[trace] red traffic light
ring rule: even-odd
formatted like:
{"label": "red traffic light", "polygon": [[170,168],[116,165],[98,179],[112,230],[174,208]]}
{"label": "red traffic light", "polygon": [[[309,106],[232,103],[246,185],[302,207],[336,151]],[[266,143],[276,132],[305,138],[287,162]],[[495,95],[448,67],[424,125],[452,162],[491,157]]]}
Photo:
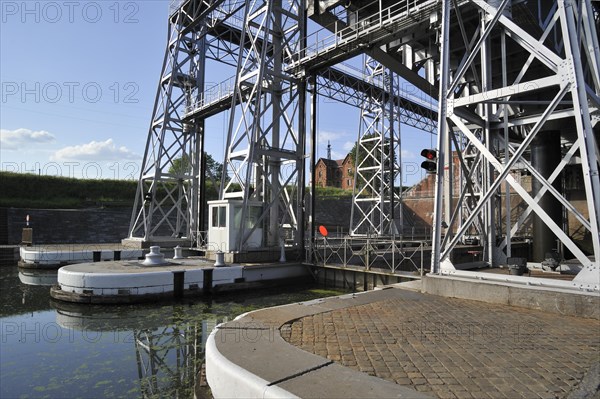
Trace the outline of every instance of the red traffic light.
{"label": "red traffic light", "polygon": [[437,159],[437,151],[433,149],[423,149],[421,152],[421,156],[422,156],[430,160],[434,160]]}
{"label": "red traffic light", "polygon": [[421,163],[421,167],[426,170],[426,172],[430,174],[438,172],[437,171],[437,151],[433,149],[423,149],[421,152],[421,156],[425,157],[427,160]]}

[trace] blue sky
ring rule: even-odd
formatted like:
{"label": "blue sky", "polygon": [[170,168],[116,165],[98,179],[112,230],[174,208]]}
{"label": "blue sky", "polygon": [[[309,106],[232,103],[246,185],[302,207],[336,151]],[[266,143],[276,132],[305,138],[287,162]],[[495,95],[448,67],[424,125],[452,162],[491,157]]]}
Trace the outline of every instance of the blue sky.
{"label": "blue sky", "polygon": [[[0,164],[3,171],[28,172],[75,177],[137,179],[146,139],[166,44],[168,0],[138,1],[1,1],[0,5],[1,16],[0,35],[0,79],[1,83],[0,114]],[[326,156],[327,140],[331,141],[333,158],[343,158],[356,139],[359,122],[358,109],[321,99],[319,110],[319,133],[318,156]],[[431,134],[403,127],[403,161],[406,173],[403,184],[413,184],[423,176],[418,165],[421,161],[417,155],[421,148],[431,146]],[[217,161],[222,159],[228,114],[220,114],[206,121],[207,131],[216,139],[207,140],[207,149]],[[218,74],[209,63],[207,81]]]}

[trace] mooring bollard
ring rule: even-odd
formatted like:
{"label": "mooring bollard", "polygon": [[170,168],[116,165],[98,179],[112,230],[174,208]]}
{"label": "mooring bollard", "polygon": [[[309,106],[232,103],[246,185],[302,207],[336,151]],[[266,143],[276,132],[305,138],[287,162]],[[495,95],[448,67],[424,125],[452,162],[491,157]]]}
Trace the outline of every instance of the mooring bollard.
{"label": "mooring bollard", "polygon": [[285,243],[286,242],[282,239],[280,239],[280,257],[279,262],[282,263],[286,263]]}
{"label": "mooring bollard", "polygon": [[100,262],[101,260],[101,251],[93,251],[93,262]]}
{"label": "mooring bollard", "polygon": [[174,248],[174,254],[173,259],[183,259],[182,250],[183,250],[179,245]]}
{"label": "mooring bollard", "polygon": [[151,246],[150,249],[150,253],[149,253],[145,255],[145,259],[142,263],[143,265],[148,266],[159,266],[165,264],[164,253],[163,255],[160,251],[160,247],[158,246]]}
{"label": "mooring bollard", "polygon": [[225,262],[224,261],[224,252],[220,251],[219,250],[216,254],[215,267],[222,267],[226,266]]}
{"label": "mooring bollard", "polygon": [[121,251],[117,250],[114,251],[113,259],[114,261],[118,261],[121,260]]}

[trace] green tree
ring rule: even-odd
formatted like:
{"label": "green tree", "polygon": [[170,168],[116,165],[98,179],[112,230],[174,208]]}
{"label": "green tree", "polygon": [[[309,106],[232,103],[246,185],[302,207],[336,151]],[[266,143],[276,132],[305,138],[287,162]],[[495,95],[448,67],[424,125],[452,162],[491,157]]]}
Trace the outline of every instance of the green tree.
{"label": "green tree", "polygon": [[223,164],[214,160],[210,154],[206,153],[206,168],[208,172],[211,176],[213,176],[216,181],[220,181],[222,177],[223,168]]}
{"label": "green tree", "polygon": [[186,174],[191,172],[191,163],[189,159],[186,155],[180,157],[173,160],[171,165],[168,170],[168,173],[172,175],[179,175]]}
{"label": "green tree", "polygon": [[[173,160],[171,165],[168,170],[169,174],[176,175],[186,174],[191,172],[191,162],[187,154]],[[222,174],[223,165],[219,162],[215,161],[213,157],[209,154],[205,152],[206,160],[206,170],[207,176],[211,179],[216,181],[220,181]]]}

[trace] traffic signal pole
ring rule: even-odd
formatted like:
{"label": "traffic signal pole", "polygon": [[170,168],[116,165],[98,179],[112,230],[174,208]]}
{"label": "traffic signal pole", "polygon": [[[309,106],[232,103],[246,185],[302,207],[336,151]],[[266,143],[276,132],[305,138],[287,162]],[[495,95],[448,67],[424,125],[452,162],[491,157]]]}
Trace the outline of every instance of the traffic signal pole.
{"label": "traffic signal pole", "polygon": [[[437,149],[444,149],[448,141],[447,104],[449,77],[449,46],[450,0],[444,0],[442,4],[441,41],[440,45],[441,49],[439,93],[438,129],[437,144]],[[442,197],[445,159],[444,152],[440,150],[437,168],[434,203],[432,242],[432,250],[431,273],[440,273],[441,238],[442,216],[441,212],[442,206]]]}

